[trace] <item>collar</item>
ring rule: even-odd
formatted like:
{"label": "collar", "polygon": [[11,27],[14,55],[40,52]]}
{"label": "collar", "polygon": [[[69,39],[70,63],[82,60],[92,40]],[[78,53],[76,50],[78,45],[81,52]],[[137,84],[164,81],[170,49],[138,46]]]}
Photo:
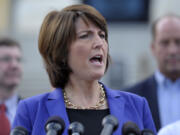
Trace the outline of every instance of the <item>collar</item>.
{"label": "collar", "polygon": [[155,73],[155,78],[157,82],[159,85],[163,85],[165,81],[165,77],[158,69]]}
{"label": "collar", "polygon": [[[61,88],[57,88],[53,90],[48,97],[49,100],[54,99],[63,98],[62,89]],[[105,91],[108,97],[111,98],[115,98],[120,97],[120,93],[119,93],[115,90],[112,91],[111,89],[107,87],[101,82],[98,82],[102,84],[105,89]]]}
{"label": "collar", "polygon": [[18,102],[18,95],[16,92],[13,96],[6,100],[4,104],[6,105],[7,110],[7,114],[11,116],[14,116],[14,113],[16,110]]}
{"label": "collar", "polygon": [[170,86],[175,85],[180,86],[180,78],[178,79],[174,82],[173,82],[168,78],[163,75],[158,69],[155,73],[155,78],[157,81],[158,85],[167,87]]}

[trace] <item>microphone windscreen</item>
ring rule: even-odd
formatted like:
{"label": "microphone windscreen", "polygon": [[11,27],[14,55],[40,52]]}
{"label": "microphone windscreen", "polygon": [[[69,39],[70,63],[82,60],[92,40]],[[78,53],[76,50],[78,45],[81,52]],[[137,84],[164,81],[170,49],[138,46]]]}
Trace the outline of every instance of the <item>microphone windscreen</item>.
{"label": "microphone windscreen", "polygon": [[117,118],[111,115],[108,115],[104,117],[102,121],[103,128],[100,134],[101,135],[112,135],[112,134],[117,128],[119,124],[117,119],[115,119]]}
{"label": "microphone windscreen", "polygon": [[83,135],[84,133],[84,126],[79,122],[74,122],[70,124],[68,131],[69,135],[73,134],[74,133],[78,133],[79,135]]}
{"label": "microphone windscreen", "polygon": [[136,135],[141,135],[141,132],[139,128],[134,122],[129,121],[125,123],[122,128],[122,135],[131,135],[129,134]]}
{"label": "microphone windscreen", "polygon": [[28,135],[28,132],[26,128],[19,126],[18,126],[13,129],[12,130],[10,134],[11,135]]}
{"label": "microphone windscreen", "polygon": [[116,117],[115,117],[111,115],[107,115],[107,116],[103,118],[102,124],[103,126],[107,124],[109,124],[113,125],[114,128],[113,129],[114,132],[117,128],[119,124],[119,123]]}
{"label": "microphone windscreen", "polygon": [[45,125],[45,128],[46,132],[51,128],[55,129],[56,131],[57,129],[58,134],[60,132],[61,134],[64,130],[65,126],[64,120],[62,119],[58,116],[54,116],[50,117],[47,121]]}

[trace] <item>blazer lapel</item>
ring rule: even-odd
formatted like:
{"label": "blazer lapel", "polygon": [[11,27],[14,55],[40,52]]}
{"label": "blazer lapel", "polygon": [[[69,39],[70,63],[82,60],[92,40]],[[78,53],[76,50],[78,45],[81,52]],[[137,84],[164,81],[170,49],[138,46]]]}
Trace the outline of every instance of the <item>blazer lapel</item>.
{"label": "blazer lapel", "polygon": [[69,120],[67,114],[66,109],[63,98],[62,90],[59,88],[56,89],[52,92],[50,93],[46,102],[46,106],[49,114],[49,117],[54,116],[58,116],[64,120],[66,127],[64,134],[67,134],[67,130],[69,126]]}
{"label": "blazer lapel", "polygon": [[120,96],[120,93],[114,90],[110,90],[110,89],[104,86],[106,91],[108,101],[108,105],[110,110],[110,114],[114,116],[118,119],[119,124],[118,128],[114,133],[114,135],[117,135],[115,134],[119,135],[120,132],[121,134],[121,128],[124,122],[119,118],[123,118],[124,112],[124,107],[125,103],[124,99]]}
{"label": "blazer lapel", "polygon": [[152,76],[148,81],[147,86],[148,84],[147,89],[145,94],[146,94],[145,96],[148,101],[149,105],[150,106],[153,117],[156,124],[157,131],[158,130],[161,128],[160,119],[159,109],[158,104],[157,89],[157,83],[155,79],[155,76]]}

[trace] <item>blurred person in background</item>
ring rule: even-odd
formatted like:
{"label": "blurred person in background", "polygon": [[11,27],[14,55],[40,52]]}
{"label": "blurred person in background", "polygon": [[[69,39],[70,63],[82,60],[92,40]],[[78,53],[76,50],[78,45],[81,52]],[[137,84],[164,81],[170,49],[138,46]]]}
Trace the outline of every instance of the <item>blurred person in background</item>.
{"label": "blurred person in background", "polygon": [[115,135],[121,135],[121,130],[124,123],[128,121],[132,121],[138,125],[140,129],[149,128],[156,134],[156,131],[146,99],[130,93],[110,89],[101,82],[99,81],[104,75],[108,67],[110,61],[108,39],[107,24],[104,18],[97,10],[90,6],[86,5],[73,5],[65,8],[60,11],[51,11],[45,18],[42,24],[39,36],[39,50],[43,58],[47,72],[49,76],[51,84],[55,89],[51,92],[28,98],[20,101],[13,126],[14,129],[17,126],[21,126],[27,129],[30,135],[46,135],[44,127],[48,118],[54,116],[60,116],[65,122],[65,130],[63,135],[67,135],[68,134],[67,130],[70,124],[75,121],[81,122],[85,128],[85,135],[99,135],[102,129],[102,120],[105,116],[110,114],[116,117],[119,122],[119,126],[114,134]]}
{"label": "blurred person in background", "polygon": [[21,64],[22,57],[20,44],[16,41],[12,39],[8,38],[3,38],[1,39],[0,40],[0,135],[9,135],[11,126],[16,112],[18,102],[20,98],[17,93],[16,90],[16,89],[19,84],[21,80],[22,74],[22,62]]}
{"label": "blurred person in background", "polygon": [[176,15],[172,14],[170,14],[157,19],[154,23],[152,29],[153,40],[151,46],[152,52],[154,56],[156,59],[158,67],[157,71],[151,76],[147,79],[133,86],[126,89],[124,90],[129,91],[135,93],[144,97],[148,100],[155,124],[157,129],[159,129],[164,126],[170,123],[180,119],[180,63],[180,17]]}

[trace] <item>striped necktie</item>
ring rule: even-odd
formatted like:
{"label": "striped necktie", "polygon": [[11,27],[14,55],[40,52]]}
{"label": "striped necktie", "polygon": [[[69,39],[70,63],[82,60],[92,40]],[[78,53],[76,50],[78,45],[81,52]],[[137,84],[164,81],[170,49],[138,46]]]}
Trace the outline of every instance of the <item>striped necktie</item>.
{"label": "striped necktie", "polygon": [[0,107],[0,135],[9,135],[10,133],[10,124],[8,119],[6,115],[6,106],[3,104],[1,104]]}

